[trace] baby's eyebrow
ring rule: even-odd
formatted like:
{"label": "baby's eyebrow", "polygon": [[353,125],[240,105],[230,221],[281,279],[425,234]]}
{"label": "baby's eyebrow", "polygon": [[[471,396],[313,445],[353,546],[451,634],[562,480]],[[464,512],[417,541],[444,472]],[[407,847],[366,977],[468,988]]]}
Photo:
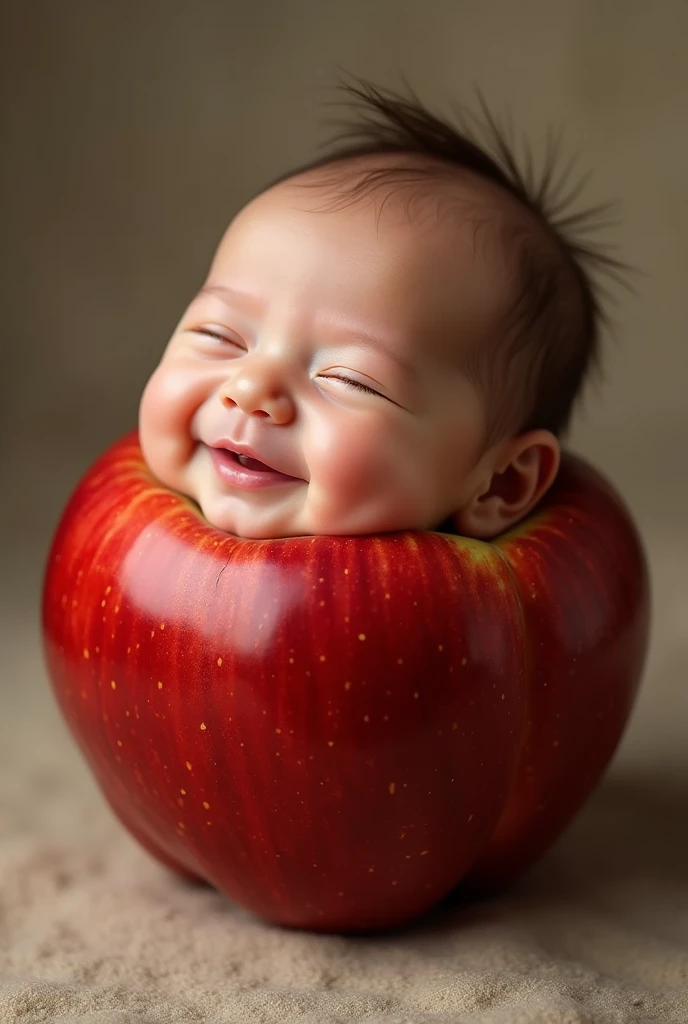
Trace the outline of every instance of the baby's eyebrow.
{"label": "baby's eyebrow", "polygon": [[205,294],[213,295],[230,302],[234,305],[245,310],[250,315],[259,315],[264,309],[266,305],[266,300],[256,295],[235,289],[227,285],[223,284],[206,283],[199,291],[198,296],[199,297]]}
{"label": "baby's eyebrow", "polygon": [[359,341],[379,351],[396,363],[411,380],[417,381],[419,376],[417,367],[394,351],[386,342],[361,328],[348,327],[336,325],[335,330],[345,338]]}

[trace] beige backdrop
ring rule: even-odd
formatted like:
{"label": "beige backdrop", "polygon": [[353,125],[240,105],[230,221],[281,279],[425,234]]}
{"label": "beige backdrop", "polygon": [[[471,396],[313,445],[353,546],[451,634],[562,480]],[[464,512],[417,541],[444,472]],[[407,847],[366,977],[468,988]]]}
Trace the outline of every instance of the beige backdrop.
{"label": "beige backdrop", "polygon": [[[12,930],[0,932],[0,967],[7,971],[6,999],[47,982],[66,986],[76,1020],[84,982],[73,964],[96,941],[83,924],[83,946],[65,958],[58,933],[69,915],[45,881],[46,847],[69,861],[69,837],[59,841],[58,797],[73,828],[107,834],[109,844],[125,843],[101,807],[47,697],[37,645],[35,611],[43,559],[57,516],[79,474],[107,443],[134,423],[140,391],[188,297],[201,281],[214,245],[233,211],[266,180],[312,155],[325,133],[325,103],[339,67],[396,87],[404,74],[424,100],[446,112],[453,101],[470,102],[477,84],[498,113],[508,108],[538,148],[548,124],[564,127],[566,147],[595,171],[586,198],[620,200],[623,222],[613,233],[622,257],[641,269],[636,296],[618,292],[615,336],[607,341],[605,385],[590,393],[577,418],[571,444],[604,469],[626,497],[646,539],[656,592],[653,643],[642,697],[606,788],[546,867],[524,918],[503,911],[492,965],[521,956],[516,938],[548,895],[574,938],[545,942],[544,970],[574,963],[593,992],[557,1013],[564,981],[532,1020],[686,1020],[676,1002],[688,969],[688,906],[684,864],[688,862],[688,835],[676,810],[688,793],[687,719],[688,551],[686,282],[688,278],[687,3],[667,0],[337,0],[116,0],[39,0],[4,5],[0,61],[5,96],[2,171],[3,312],[0,382],[0,543],[3,677],[0,684],[6,779],[0,810],[0,833],[10,844],[0,884],[18,856],[18,877],[32,879]],[[594,902],[595,884],[578,881],[577,907],[590,896],[591,919],[577,919],[557,878],[571,879],[581,856],[621,888],[603,914]],[[493,1020],[491,1007],[455,996],[456,1020]],[[628,919],[616,931],[636,936],[627,948],[601,939],[622,904]],[[623,1008],[608,1018],[585,1001],[604,985]],[[157,870],[126,845],[133,873],[157,879]],[[247,966],[246,983],[270,991],[270,968],[254,976]],[[352,972],[340,964],[329,971],[351,992]],[[47,968],[30,936],[36,934],[55,957]],[[112,980],[104,968],[88,976],[98,992]],[[50,926],[39,912],[41,885],[49,892]],[[666,914],[658,924],[648,908],[635,919],[628,907],[646,905]],[[426,1020],[410,995],[404,1020]],[[202,927],[203,913],[189,896],[185,911]],[[656,975],[667,956],[676,969],[671,981]],[[323,986],[318,979],[302,981],[315,999]],[[302,984],[276,970],[285,991]],[[114,952],[100,935],[103,963]],[[518,1019],[506,996],[505,1021]],[[330,1020],[323,1003],[312,1020]],[[669,943],[663,960],[656,943]]]}

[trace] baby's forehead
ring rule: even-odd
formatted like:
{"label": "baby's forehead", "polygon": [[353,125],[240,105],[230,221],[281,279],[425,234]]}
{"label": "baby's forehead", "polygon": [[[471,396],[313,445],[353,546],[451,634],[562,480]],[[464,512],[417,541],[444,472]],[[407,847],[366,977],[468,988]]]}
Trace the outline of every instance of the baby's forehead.
{"label": "baby's forehead", "polygon": [[[389,273],[382,279],[375,277],[375,311],[391,322],[398,320],[414,337],[430,340],[428,335],[448,333],[459,349],[497,335],[520,287],[519,234],[533,232],[533,216],[502,189],[472,172],[403,154],[385,154],[337,162],[305,171],[284,180],[261,193],[243,209],[227,234],[233,237],[227,251],[231,265],[244,264],[247,253],[244,243],[248,238],[251,267],[264,267],[267,253],[287,253],[290,264],[299,259],[299,237],[307,248],[312,234],[318,235],[326,253],[334,250],[365,268],[373,266],[371,252],[378,246],[389,259]],[[315,264],[337,275],[342,266],[321,261],[319,254]],[[357,306],[361,297],[360,287],[356,294],[342,290]],[[360,274],[361,287],[369,291],[365,273]]]}
{"label": "baby's forehead", "polygon": [[[518,271],[517,240],[530,236],[530,242],[549,249],[551,245],[546,229],[537,216],[503,188],[472,171],[409,153],[380,153],[338,160],[295,174],[262,193],[254,202],[274,212],[293,207],[304,213],[338,215],[349,220],[353,231],[357,223],[366,228],[374,220],[378,233],[385,231],[398,247],[422,246],[423,252],[443,253],[448,261],[456,264],[457,272],[465,272],[467,254],[476,268],[494,274],[495,288],[512,280]],[[357,213],[363,213],[372,220],[353,217]]]}

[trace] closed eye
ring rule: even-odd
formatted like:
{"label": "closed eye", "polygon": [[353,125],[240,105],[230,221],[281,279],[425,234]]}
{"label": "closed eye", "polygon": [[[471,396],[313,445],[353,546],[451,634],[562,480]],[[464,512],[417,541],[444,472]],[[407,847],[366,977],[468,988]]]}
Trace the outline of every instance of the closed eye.
{"label": "closed eye", "polygon": [[381,393],[357,380],[340,376],[329,374],[325,375],[321,375],[326,379],[339,381],[351,387],[361,391],[375,395],[379,397],[386,398]]}
{"label": "closed eye", "polygon": [[229,344],[242,348],[244,347],[240,339],[232,336],[221,328],[212,325],[199,327],[194,329],[193,333],[206,337],[211,338],[222,343]]}

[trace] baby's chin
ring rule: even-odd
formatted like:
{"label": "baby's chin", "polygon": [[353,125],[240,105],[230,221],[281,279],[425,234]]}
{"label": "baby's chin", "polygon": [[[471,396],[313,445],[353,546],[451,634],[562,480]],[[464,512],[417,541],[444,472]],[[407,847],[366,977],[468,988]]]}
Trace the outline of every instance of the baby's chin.
{"label": "baby's chin", "polygon": [[[236,507],[241,501],[240,497],[236,503],[196,500],[203,515],[210,525],[223,532],[243,539],[270,540],[317,536],[328,537],[376,536],[398,532],[415,531],[422,528],[379,520],[348,522],[331,517],[325,520],[321,517],[310,516],[305,510],[299,513],[285,502],[281,508]],[[449,521],[425,528],[442,532],[456,532]]]}
{"label": "baby's chin", "polygon": [[198,505],[208,524],[221,531],[244,539],[263,540],[303,536],[312,533],[302,511],[304,498],[301,492],[307,489],[305,481],[289,485],[284,489],[292,492],[281,496],[266,494],[245,496],[240,493],[219,494],[208,488],[189,495]]}

